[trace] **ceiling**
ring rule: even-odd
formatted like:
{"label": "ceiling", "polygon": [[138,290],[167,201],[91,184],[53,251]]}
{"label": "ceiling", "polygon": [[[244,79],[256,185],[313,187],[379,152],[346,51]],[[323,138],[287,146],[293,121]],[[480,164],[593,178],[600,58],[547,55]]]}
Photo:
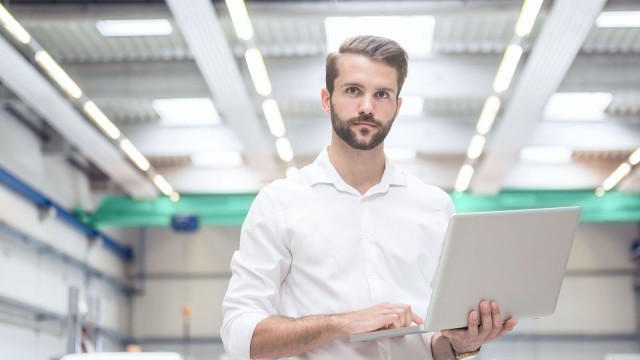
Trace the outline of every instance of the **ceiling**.
{"label": "ceiling", "polygon": [[[560,190],[597,188],[640,144],[640,28],[597,28],[593,22],[600,11],[640,10],[638,1],[545,0],[530,36],[522,38],[513,35],[522,1],[246,1],[255,34],[251,41],[238,40],[224,1],[12,1],[2,2],[44,50],[48,51],[104,113],[150,161],[155,172],[162,174],[179,194],[255,192],[274,179],[284,177],[287,168],[308,165],[330,140],[331,124],[320,108],[320,90],[324,85],[324,62],[327,52],[324,20],[329,16],[404,15],[434,15],[436,25],[430,54],[412,56],[403,95],[423,98],[423,109],[418,115],[400,115],[386,142],[386,149],[415,151],[416,157],[394,161],[426,182],[452,191],[462,165],[471,165],[476,170],[467,191],[480,194],[510,189]],[[89,171],[95,187],[140,197],[153,195],[138,183],[149,178],[117,175],[130,170],[114,166],[112,160],[91,154],[96,139],[63,130],[73,123],[60,124],[47,108],[53,102],[29,100],[27,88],[22,93],[3,74],[2,102],[46,132],[54,132],[72,144],[69,157]],[[611,92],[612,100],[598,120],[552,119],[545,115],[544,104],[557,92]],[[211,98],[222,120],[212,126],[169,123],[160,117],[152,105],[153,99]],[[104,37],[96,30],[96,20],[168,18],[174,31],[168,36]],[[278,102],[294,154],[293,161],[281,161],[263,113],[261,102],[270,97]],[[468,159],[467,152],[486,98],[496,94],[503,103],[479,159]],[[515,42],[525,50],[508,90],[497,95],[491,87],[506,47]],[[256,93],[244,57],[245,49],[256,46],[262,53],[273,89],[268,98]],[[237,151],[242,154],[242,165],[200,166],[191,159],[199,153]],[[568,148],[571,157],[528,161],[519,157],[522,147]],[[619,191],[640,193],[640,166],[616,186]]]}

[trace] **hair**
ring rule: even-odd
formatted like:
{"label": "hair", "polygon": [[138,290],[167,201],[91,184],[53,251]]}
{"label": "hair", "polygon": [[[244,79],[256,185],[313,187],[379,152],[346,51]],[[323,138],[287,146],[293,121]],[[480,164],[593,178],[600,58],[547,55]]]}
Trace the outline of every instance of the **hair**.
{"label": "hair", "polygon": [[358,54],[363,55],[371,60],[380,61],[396,69],[398,80],[398,97],[408,72],[408,56],[405,50],[396,42],[390,39],[369,35],[351,37],[343,41],[337,53],[333,52],[327,56],[326,67],[326,87],[331,96],[333,93],[335,80],[338,75],[337,63],[342,54]]}

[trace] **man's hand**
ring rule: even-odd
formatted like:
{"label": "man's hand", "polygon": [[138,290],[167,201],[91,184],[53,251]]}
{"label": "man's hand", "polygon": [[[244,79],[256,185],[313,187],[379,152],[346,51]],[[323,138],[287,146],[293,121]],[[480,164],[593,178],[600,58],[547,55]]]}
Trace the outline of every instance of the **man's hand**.
{"label": "man's hand", "polygon": [[413,321],[417,324],[422,324],[423,320],[411,310],[411,306],[404,304],[379,304],[365,309],[352,312],[334,315],[341,323],[341,328],[344,330],[343,335],[345,336],[383,329],[399,328],[411,325]]}
{"label": "man's hand", "polygon": [[[469,314],[468,325],[468,329],[461,329],[445,330],[441,331],[442,335],[448,338],[454,349],[459,353],[469,352],[477,350],[482,345],[493,341],[513,330],[517,323],[517,319],[511,318],[503,322],[498,304],[495,302],[482,301],[480,304],[480,314],[474,310]],[[480,325],[480,319],[482,320]]]}

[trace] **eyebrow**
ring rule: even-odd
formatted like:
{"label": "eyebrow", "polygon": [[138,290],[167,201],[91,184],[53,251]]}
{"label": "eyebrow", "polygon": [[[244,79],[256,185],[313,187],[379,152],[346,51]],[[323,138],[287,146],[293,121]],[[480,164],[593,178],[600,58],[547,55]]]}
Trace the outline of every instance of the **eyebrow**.
{"label": "eyebrow", "polygon": [[[354,82],[348,82],[350,83],[345,83],[341,85],[341,88],[353,87],[357,87],[361,88],[365,87],[360,83]],[[386,91],[390,93],[395,94],[396,91],[392,88],[388,87],[379,87],[381,88],[376,88],[376,91]]]}

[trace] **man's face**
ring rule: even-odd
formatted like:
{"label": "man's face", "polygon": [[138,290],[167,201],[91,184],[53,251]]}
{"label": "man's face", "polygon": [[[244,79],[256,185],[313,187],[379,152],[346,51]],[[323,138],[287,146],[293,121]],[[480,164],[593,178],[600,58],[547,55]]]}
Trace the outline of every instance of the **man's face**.
{"label": "man's face", "polygon": [[352,54],[344,54],[338,61],[338,76],[334,82],[334,91],[331,97],[326,90],[323,90],[323,107],[331,116],[333,130],[338,137],[352,148],[360,150],[369,150],[375,148],[381,144],[389,132],[401,103],[401,99],[397,99],[398,90],[397,79],[397,71],[392,67],[381,62],[371,60],[362,55]]}

